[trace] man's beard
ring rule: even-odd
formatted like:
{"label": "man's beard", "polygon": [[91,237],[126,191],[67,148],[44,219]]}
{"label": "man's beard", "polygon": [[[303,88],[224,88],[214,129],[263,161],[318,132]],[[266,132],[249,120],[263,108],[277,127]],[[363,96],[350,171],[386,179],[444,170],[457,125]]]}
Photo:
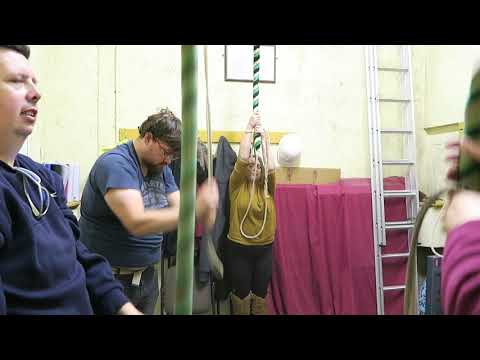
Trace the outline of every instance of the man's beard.
{"label": "man's beard", "polygon": [[148,176],[152,176],[160,174],[163,172],[164,168],[167,165],[147,165]]}

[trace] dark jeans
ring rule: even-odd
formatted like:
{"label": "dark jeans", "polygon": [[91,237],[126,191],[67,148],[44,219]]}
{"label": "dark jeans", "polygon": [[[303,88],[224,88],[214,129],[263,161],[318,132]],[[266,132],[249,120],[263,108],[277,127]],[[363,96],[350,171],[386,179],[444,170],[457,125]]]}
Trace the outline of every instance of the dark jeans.
{"label": "dark jeans", "polygon": [[153,265],[145,270],[142,274],[139,287],[132,284],[133,274],[127,275],[115,275],[116,279],[122,283],[126,295],[133,304],[138,310],[147,315],[153,315],[154,313],[156,303],[159,297],[158,276],[158,272]]}
{"label": "dark jeans", "polygon": [[272,244],[266,245],[243,245],[227,240],[228,246],[229,265],[230,267],[229,271],[231,278],[233,291],[238,297],[243,299],[251,292],[259,297],[266,298],[269,283],[272,275]]}

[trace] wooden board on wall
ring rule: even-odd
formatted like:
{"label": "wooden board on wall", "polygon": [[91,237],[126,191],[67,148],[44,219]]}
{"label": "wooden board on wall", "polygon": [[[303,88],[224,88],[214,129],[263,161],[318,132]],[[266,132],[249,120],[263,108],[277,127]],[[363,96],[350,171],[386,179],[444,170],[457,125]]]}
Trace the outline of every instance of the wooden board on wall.
{"label": "wooden board on wall", "polygon": [[[220,137],[223,136],[232,144],[236,144],[240,143],[241,138],[244,133],[243,131],[212,131],[212,143],[218,143]],[[139,135],[138,129],[133,129],[123,128],[119,130],[119,141],[122,142],[126,140],[132,140],[136,139]],[[269,132],[270,142],[272,144],[278,144],[283,136],[287,135],[287,132]],[[205,143],[207,142],[207,130],[199,130],[198,133],[201,141]]]}
{"label": "wooden board on wall", "polygon": [[453,123],[444,125],[429,127],[428,127],[424,129],[428,135],[435,135],[447,133],[458,132],[462,134],[464,130],[464,122],[456,122],[458,123]]}
{"label": "wooden board on wall", "polygon": [[341,176],[341,170],[332,168],[310,168],[296,167],[294,168],[280,167],[276,169],[276,184],[323,184],[334,183],[340,180]]}

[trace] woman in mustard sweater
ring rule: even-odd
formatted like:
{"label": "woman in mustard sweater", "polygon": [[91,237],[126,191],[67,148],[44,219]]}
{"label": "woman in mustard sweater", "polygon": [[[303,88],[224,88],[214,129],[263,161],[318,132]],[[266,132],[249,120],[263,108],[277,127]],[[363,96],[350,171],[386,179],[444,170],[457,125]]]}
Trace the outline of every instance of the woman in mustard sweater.
{"label": "woman in mustard sweater", "polygon": [[[233,315],[263,315],[267,313],[265,299],[272,272],[272,245],[275,235],[276,219],[274,199],[275,181],[275,162],[268,139],[261,125],[260,114],[254,113],[251,117],[240,143],[239,155],[229,181],[230,209],[230,224],[228,236],[229,260],[233,292],[231,296]],[[254,132],[261,134],[261,140],[263,149],[264,159],[259,156],[255,157],[253,146]],[[265,191],[265,163],[268,170],[267,185],[267,191]]]}

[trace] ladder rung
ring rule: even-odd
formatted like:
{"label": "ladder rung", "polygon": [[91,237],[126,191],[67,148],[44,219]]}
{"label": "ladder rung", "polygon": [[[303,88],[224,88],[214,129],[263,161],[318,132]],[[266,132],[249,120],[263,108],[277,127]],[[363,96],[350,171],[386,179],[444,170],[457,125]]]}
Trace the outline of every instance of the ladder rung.
{"label": "ladder rung", "polygon": [[385,198],[390,197],[400,197],[415,196],[416,194],[416,192],[408,190],[384,190],[384,196]]}
{"label": "ladder rung", "polygon": [[381,102],[395,102],[408,103],[412,101],[409,99],[400,99],[384,98],[379,98],[378,100]]}
{"label": "ladder rung", "polygon": [[390,222],[386,222],[385,225],[385,229],[406,229],[413,228],[415,223],[414,221],[410,220],[407,221]]}
{"label": "ladder rung", "polygon": [[410,160],[384,160],[381,162],[385,165],[414,165],[415,163],[414,161]]}
{"label": "ladder rung", "polygon": [[383,133],[393,133],[406,134],[410,134],[414,132],[411,130],[406,129],[402,129],[398,128],[399,129],[391,128],[389,129],[381,129],[380,132]]}
{"label": "ladder rung", "polygon": [[386,67],[378,67],[378,70],[381,71],[401,72],[407,72],[409,71],[408,68],[404,68]]}
{"label": "ladder rung", "polygon": [[409,253],[391,253],[393,254],[388,254],[382,255],[382,258],[393,258],[408,257],[409,255]]}
{"label": "ladder rung", "polygon": [[386,291],[397,290],[401,290],[405,289],[405,285],[400,285],[398,286],[387,286],[383,287],[383,290]]}

